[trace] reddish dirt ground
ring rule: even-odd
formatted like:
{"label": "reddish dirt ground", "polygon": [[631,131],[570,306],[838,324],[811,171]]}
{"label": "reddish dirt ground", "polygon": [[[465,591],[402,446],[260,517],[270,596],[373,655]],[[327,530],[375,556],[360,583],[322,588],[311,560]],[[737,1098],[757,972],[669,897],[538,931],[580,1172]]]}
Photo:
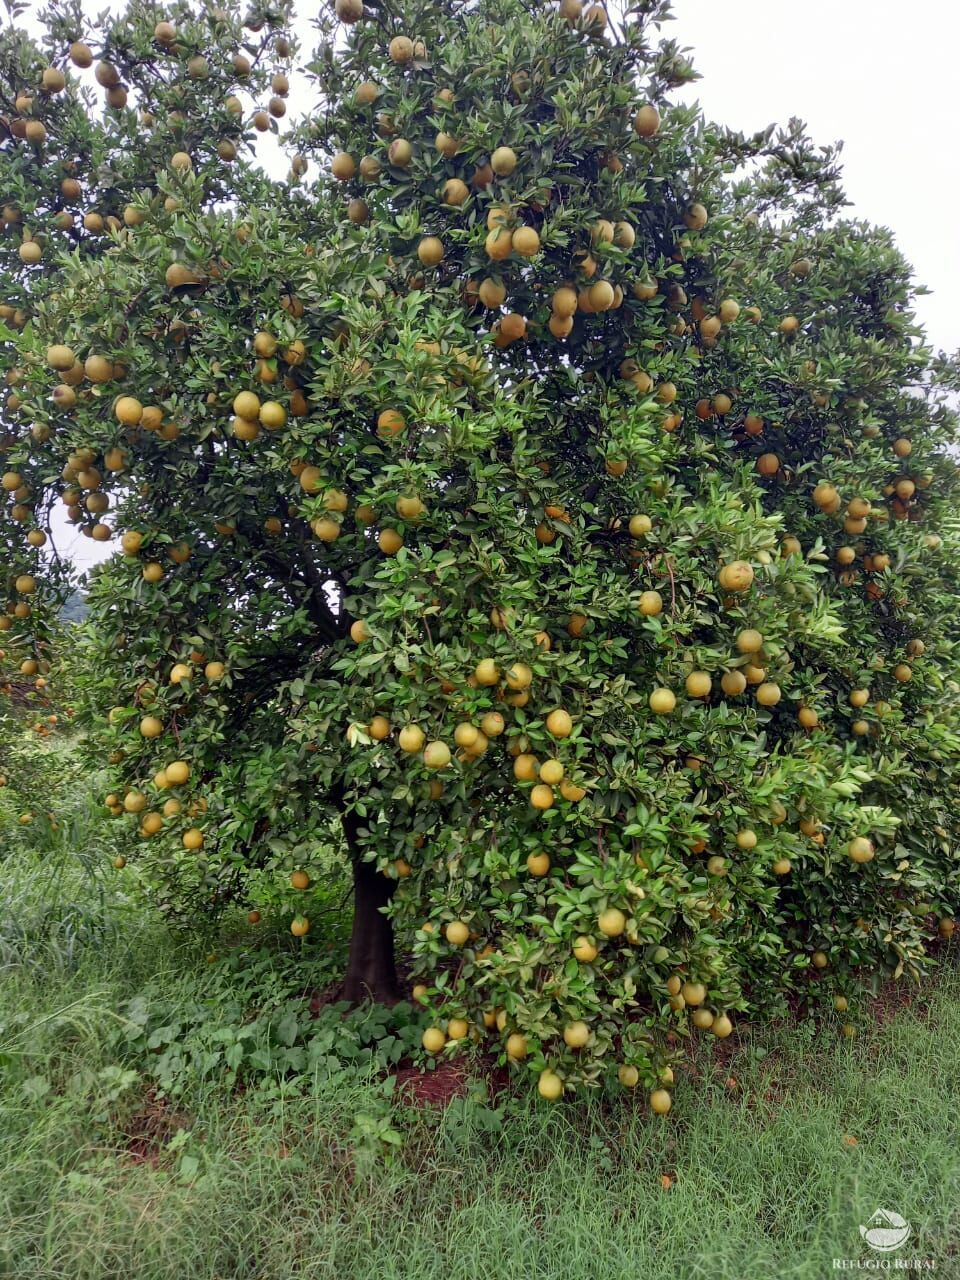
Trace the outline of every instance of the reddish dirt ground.
{"label": "reddish dirt ground", "polygon": [[189,1122],[168,1103],[158,1098],[154,1089],[148,1089],[145,1094],[142,1107],[130,1119],[125,1126],[127,1131],[126,1154],[134,1163],[157,1165],[164,1149],[178,1129],[190,1126]]}
{"label": "reddish dirt ground", "polygon": [[395,1073],[397,1095],[410,1105],[421,1107],[432,1106],[445,1107],[453,1098],[465,1096],[470,1085],[479,1079],[485,1082],[490,1096],[494,1097],[508,1087],[509,1077],[507,1069],[500,1066],[492,1056],[487,1056],[479,1062],[460,1063],[455,1060],[440,1062],[433,1070],[424,1072],[420,1068],[411,1066],[400,1067]]}

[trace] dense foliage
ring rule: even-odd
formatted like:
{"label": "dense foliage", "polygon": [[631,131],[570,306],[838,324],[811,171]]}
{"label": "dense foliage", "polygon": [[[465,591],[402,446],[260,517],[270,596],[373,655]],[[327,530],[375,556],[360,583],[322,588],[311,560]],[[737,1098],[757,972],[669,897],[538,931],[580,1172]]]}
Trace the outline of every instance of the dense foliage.
{"label": "dense foliage", "polygon": [[42,644],[37,638],[38,671],[30,674],[7,670],[12,663],[27,661],[15,647],[9,651],[0,647],[0,840],[0,858],[5,858],[19,847],[43,848],[61,827],[57,804],[84,775],[84,767],[76,752],[74,685],[70,671],[60,656],[73,638],[54,617],[45,619]]}
{"label": "dense foliage", "polygon": [[92,581],[83,665],[91,751],[116,769],[109,809],[138,834],[129,867],[170,915],[195,922],[231,903],[288,912],[295,935],[310,931],[311,882],[337,855],[353,866],[355,917],[345,997],[396,998],[395,934],[408,957],[416,996],[437,1011],[426,1047],[488,1034],[537,1074],[543,1096],[611,1078],[650,1087],[658,1110],[686,1034],[729,1035],[734,1013],[770,1013],[796,997],[854,1007],[857,974],[918,976],[957,908],[957,559],[955,421],[945,402],[957,372],[922,343],[909,270],[887,232],[845,220],[835,151],[814,147],[798,123],[746,139],[669,100],[694,72],[661,30],[669,4],[642,0],[615,27],[600,6],[528,7],[511,0],[430,7],[337,0],[306,73],[315,104],[282,140],[292,153],[289,178],[272,182],[253,161],[253,141],[283,118],[294,46],[288,12],[171,9],[164,20],[137,3],[105,29],[85,30],[72,6],[53,5],[44,49],[9,31],[0,47],[3,340],[11,392],[4,407],[2,547],[11,655],[26,676],[40,669],[46,609],[64,590],[43,529],[54,501],[93,539],[120,543]]}

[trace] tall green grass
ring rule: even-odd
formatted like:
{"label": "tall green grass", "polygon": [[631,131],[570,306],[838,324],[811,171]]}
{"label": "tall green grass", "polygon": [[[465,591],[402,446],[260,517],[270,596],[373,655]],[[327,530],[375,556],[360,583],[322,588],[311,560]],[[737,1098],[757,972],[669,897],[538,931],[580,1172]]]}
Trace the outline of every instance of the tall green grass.
{"label": "tall green grass", "polygon": [[915,1235],[900,1255],[935,1260],[943,1276],[960,1276],[960,979],[947,956],[936,981],[893,1016],[849,1043],[805,1025],[739,1036],[721,1065],[704,1052],[677,1084],[674,1110],[656,1121],[629,1097],[549,1107],[527,1093],[451,1105],[444,1114],[402,1106],[376,1079],[274,1081],[240,1094],[215,1076],[176,1104],[161,1105],[150,1096],[148,1079],[117,1051],[123,1006],[138,991],[162,991],[167,1005],[187,1008],[210,987],[212,969],[121,892],[111,872],[65,858],[55,892],[43,875],[49,854],[8,858],[0,867],[4,943],[0,972],[0,1274],[18,1280],[293,1280],[298,1277],[616,1280],[742,1280],[743,1276],[819,1280],[833,1272],[833,1259],[871,1256],[857,1230],[879,1206],[898,1211],[911,1222]]}

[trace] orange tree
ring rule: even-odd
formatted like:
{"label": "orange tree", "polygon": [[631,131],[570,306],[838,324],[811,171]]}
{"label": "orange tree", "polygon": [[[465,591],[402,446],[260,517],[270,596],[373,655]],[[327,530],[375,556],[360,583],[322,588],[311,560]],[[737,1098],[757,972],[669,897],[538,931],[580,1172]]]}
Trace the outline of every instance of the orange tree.
{"label": "orange tree", "polygon": [[[81,767],[73,747],[72,727],[75,709],[70,698],[72,682],[63,665],[64,634],[51,616],[44,616],[33,643],[41,659],[23,659],[17,649],[0,648],[0,841],[0,857],[17,847],[18,837],[36,847],[40,834],[58,829],[60,804],[75,784]],[[17,668],[27,663],[26,673]]]}
{"label": "orange tree", "polygon": [[[957,902],[956,530],[946,518],[958,491],[946,397],[957,373],[921,344],[909,271],[886,233],[844,221],[835,152],[814,147],[798,124],[745,139],[668,100],[694,72],[660,30],[669,4],[644,0],[613,26],[602,7],[529,8],[509,0],[429,7],[337,0],[305,71],[315,104],[282,139],[292,155],[288,179],[269,181],[251,158],[251,142],[283,116],[293,43],[285,10],[158,14],[134,6],[108,30],[82,33],[75,10],[53,6],[46,52],[10,37],[4,48],[4,338],[13,391],[4,411],[4,576],[15,613],[20,575],[44,582],[50,563],[28,537],[55,501],[88,536],[120,544],[94,576],[85,664],[91,746],[116,768],[111,810],[132,828],[140,877],[168,913],[196,922],[235,901],[287,910],[298,937],[310,932],[311,884],[341,858],[352,869],[354,913],[345,995],[396,999],[395,934],[408,958],[416,997],[435,1013],[426,1049],[490,1033],[507,1057],[536,1073],[543,1096],[611,1078],[651,1088],[654,1109],[668,1110],[671,1063],[688,1034],[730,1035],[733,1013],[772,1013],[794,998],[854,1009],[857,973],[920,975],[931,938],[950,931]],[[108,105],[102,110],[59,68],[72,62],[93,62]],[[33,646],[40,609],[10,622],[20,648]]]}

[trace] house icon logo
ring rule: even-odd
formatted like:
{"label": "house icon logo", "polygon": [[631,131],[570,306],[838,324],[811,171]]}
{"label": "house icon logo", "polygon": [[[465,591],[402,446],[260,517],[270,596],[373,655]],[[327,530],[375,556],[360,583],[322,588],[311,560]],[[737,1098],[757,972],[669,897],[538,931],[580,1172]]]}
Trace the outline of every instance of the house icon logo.
{"label": "house icon logo", "polygon": [[895,1212],[882,1209],[877,1209],[866,1224],[859,1227],[860,1234],[865,1243],[876,1252],[887,1253],[894,1251],[906,1243],[911,1233],[910,1224],[901,1216]]}

